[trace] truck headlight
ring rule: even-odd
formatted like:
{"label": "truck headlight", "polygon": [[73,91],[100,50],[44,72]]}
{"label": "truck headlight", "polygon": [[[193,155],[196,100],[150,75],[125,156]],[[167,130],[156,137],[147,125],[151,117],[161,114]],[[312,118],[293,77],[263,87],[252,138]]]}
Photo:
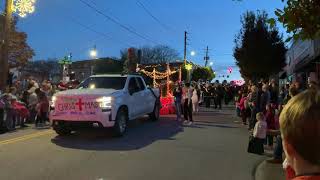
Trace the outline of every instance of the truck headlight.
{"label": "truck headlight", "polygon": [[56,96],[52,96],[51,101],[51,107],[55,108],[53,107],[55,107],[55,103],[57,99]]}
{"label": "truck headlight", "polygon": [[98,98],[97,101],[102,109],[111,109],[112,97],[100,97],[102,98]]}

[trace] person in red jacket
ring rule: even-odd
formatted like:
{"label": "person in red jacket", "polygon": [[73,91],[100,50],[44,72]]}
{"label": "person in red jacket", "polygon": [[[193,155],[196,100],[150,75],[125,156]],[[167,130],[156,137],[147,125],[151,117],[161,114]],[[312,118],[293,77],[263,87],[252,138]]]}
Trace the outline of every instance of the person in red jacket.
{"label": "person in red jacket", "polygon": [[292,98],[284,108],[280,116],[280,127],[281,135],[283,138],[283,145],[284,151],[286,155],[287,167],[287,172],[291,168],[294,172],[295,176],[292,180],[320,180],[320,91],[312,90],[307,90]]}
{"label": "person in red jacket", "polygon": [[248,98],[249,100],[247,93],[243,93],[239,104],[238,105],[239,109],[240,107],[242,122],[243,120],[243,125],[247,125],[247,120],[250,116],[250,111],[249,102]]}
{"label": "person in red jacket", "polygon": [[[271,104],[270,103],[266,105],[266,110],[265,114],[268,130],[268,131],[272,130],[276,130],[275,116],[274,109],[273,109]],[[267,137],[267,143],[270,149],[273,149],[273,140],[274,136],[270,134],[268,134]]]}

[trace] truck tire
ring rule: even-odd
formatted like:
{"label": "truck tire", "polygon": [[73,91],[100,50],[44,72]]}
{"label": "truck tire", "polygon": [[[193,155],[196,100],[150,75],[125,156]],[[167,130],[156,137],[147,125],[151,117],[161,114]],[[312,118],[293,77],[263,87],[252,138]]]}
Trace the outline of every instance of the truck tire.
{"label": "truck tire", "polygon": [[128,115],[127,111],[123,108],[121,108],[118,112],[116,118],[115,124],[113,128],[113,135],[117,137],[122,137],[125,133],[127,129]]}
{"label": "truck tire", "polygon": [[61,136],[67,136],[71,134],[71,130],[66,128],[60,127],[55,127],[54,129],[57,134]]}
{"label": "truck tire", "polygon": [[160,106],[157,102],[154,107],[154,110],[153,111],[149,116],[152,122],[153,121],[158,121],[160,116]]}

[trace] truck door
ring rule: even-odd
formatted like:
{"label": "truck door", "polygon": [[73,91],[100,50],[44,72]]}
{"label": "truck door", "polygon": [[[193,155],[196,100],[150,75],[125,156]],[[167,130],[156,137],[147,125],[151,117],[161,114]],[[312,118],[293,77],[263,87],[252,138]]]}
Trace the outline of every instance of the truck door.
{"label": "truck door", "polygon": [[141,77],[136,77],[137,83],[139,87],[139,93],[138,91],[139,101],[139,105],[138,109],[139,115],[145,115],[146,113],[150,113],[150,107],[154,106],[147,103],[150,102],[150,95],[146,88],[145,83],[144,85],[143,81]]}
{"label": "truck door", "polygon": [[140,115],[139,114],[138,110],[140,94],[138,93],[140,90],[136,80],[137,79],[133,77],[129,79],[128,88],[129,95],[127,100],[126,100],[128,105],[129,111],[129,116],[132,120],[132,118],[135,118]]}

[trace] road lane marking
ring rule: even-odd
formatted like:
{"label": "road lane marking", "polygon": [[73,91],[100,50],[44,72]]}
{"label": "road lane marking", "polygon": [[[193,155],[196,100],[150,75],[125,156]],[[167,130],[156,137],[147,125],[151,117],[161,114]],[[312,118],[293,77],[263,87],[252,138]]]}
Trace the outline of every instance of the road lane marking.
{"label": "road lane marking", "polygon": [[35,133],[27,135],[26,135],[19,137],[6,140],[2,141],[0,141],[0,146],[3,145],[11,144],[14,143],[27,140],[30,139],[42,136],[49,135],[54,133],[54,131],[50,130],[45,130],[47,131]]}

